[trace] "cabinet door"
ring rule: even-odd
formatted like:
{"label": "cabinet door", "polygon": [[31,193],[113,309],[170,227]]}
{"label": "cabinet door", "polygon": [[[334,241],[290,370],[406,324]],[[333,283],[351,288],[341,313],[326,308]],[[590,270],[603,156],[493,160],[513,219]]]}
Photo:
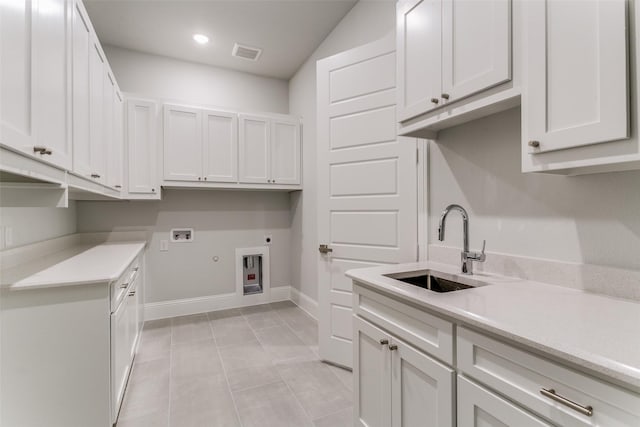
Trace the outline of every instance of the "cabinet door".
{"label": "cabinet door", "polygon": [[271,123],[271,142],[270,146],[271,164],[271,182],[277,184],[300,184],[300,128],[298,123],[294,121],[273,120]]}
{"label": "cabinet door", "polygon": [[72,11],[71,4],[65,0],[38,1],[38,12],[33,24],[35,47],[34,51],[32,76],[35,92],[32,96],[36,113],[34,123],[37,135],[37,145],[48,148],[41,158],[65,169],[70,169],[72,165],[71,110],[71,63]]}
{"label": "cabinet door", "polygon": [[442,41],[442,74],[443,98],[440,102],[451,102],[505,82],[511,80],[511,0],[443,0]]}
{"label": "cabinet door", "polygon": [[201,110],[173,105],[164,105],[164,180],[191,181],[202,180],[202,117]]}
{"label": "cabinet door", "polygon": [[114,114],[115,92],[115,81],[108,69],[105,69],[104,76],[103,103],[103,136],[104,150],[106,154],[106,161],[105,185],[113,186],[111,173],[113,173],[112,166],[114,143]]}
{"label": "cabinet door", "polygon": [[397,121],[403,121],[436,108],[441,102],[441,48],[442,0],[407,0],[398,2],[397,7],[397,56],[398,102]]}
{"label": "cabinet door", "polygon": [[137,287],[138,280],[136,279],[130,288],[126,298],[128,299],[127,306],[127,319],[128,325],[127,329],[128,333],[127,340],[127,353],[130,361],[133,361],[138,337],[138,311],[139,307],[138,302],[138,285]]}
{"label": "cabinet door", "polygon": [[159,190],[157,184],[156,164],[157,160],[156,151],[156,103],[139,100],[128,100],[127,105],[127,158],[128,192],[135,194],[156,194]]}
{"label": "cabinet door", "polygon": [[105,61],[96,36],[92,36],[89,51],[89,103],[89,118],[90,140],[89,146],[90,152],[90,166],[91,170],[90,175],[94,180],[104,184],[106,183],[106,146],[104,138],[104,101]]}
{"label": "cabinet door", "polygon": [[236,114],[211,111],[204,111],[203,116],[203,163],[202,167],[205,181],[222,182],[238,182],[238,145],[237,130],[238,122]]}
{"label": "cabinet door", "polygon": [[0,55],[2,59],[0,63],[1,124],[0,143],[31,154],[35,153],[33,149],[36,144],[33,119],[35,87],[32,77],[32,65],[34,58],[34,44],[32,28],[32,24],[37,12],[37,4],[32,1],[17,1],[13,2],[3,2],[0,6]]}
{"label": "cabinet door", "polygon": [[113,109],[113,134],[110,146],[108,180],[109,185],[119,190],[122,189],[123,175],[123,149],[124,139],[123,118],[124,112],[123,99],[121,94],[114,86],[112,111]]}
{"label": "cabinet door", "polygon": [[527,52],[523,99],[523,136],[526,146],[523,151],[533,154],[622,139],[629,137],[627,34],[626,0],[594,0],[586,2],[556,1],[532,1],[524,2],[525,39]]}
{"label": "cabinet door", "polygon": [[421,352],[394,338],[392,349],[392,378],[391,382],[392,394],[392,427],[416,427],[427,426],[452,427],[454,418],[454,386],[455,372],[449,368]]}
{"label": "cabinet door", "polygon": [[126,296],[115,312],[111,314],[111,362],[112,382],[111,386],[112,400],[112,421],[115,422],[123,396],[131,361],[128,343],[129,337],[129,302]]}
{"label": "cabinet door", "polygon": [[270,124],[268,119],[260,117],[248,116],[241,115],[239,121],[240,130],[239,135],[239,183],[267,183],[270,175],[269,149],[270,129]]}
{"label": "cabinet door", "polygon": [[90,90],[89,67],[89,57],[91,45],[91,26],[81,1],[74,1],[73,16],[73,86],[73,171],[87,177],[91,175],[90,136]]}
{"label": "cabinet door", "polygon": [[392,338],[386,333],[358,317],[354,315],[354,359],[353,372],[355,380],[355,425],[359,427],[389,427],[391,423],[391,356],[388,346]]}
{"label": "cabinet door", "polygon": [[457,387],[457,419],[458,427],[474,427],[478,426],[489,427],[551,427],[551,425],[532,415],[462,376],[458,376]]}

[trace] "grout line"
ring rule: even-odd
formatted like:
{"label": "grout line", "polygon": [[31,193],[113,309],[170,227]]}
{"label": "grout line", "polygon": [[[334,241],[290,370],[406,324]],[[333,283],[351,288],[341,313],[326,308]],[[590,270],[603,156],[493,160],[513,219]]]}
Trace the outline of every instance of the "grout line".
{"label": "grout line", "polygon": [[[224,377],[227,385],[227,389],[230,395],[234,408],[238,422],[241,427],[243,426],[242,420],[239,414],[239,410],[232,390],[231,389],[226,368],[223,360],[222,359],[219,347],[215,345],[216,350],[223,372]],[[214,343],[217,343],[215,336],[215,334],[211,320],[208,314],[206,314],[207,319],[210,330],[214,339]]]}

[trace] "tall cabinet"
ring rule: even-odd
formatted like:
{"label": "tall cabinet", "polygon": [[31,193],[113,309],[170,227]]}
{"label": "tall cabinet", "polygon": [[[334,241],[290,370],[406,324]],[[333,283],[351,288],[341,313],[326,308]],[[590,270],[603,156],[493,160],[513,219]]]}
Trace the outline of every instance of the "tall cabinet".
{"label": "tall cabinet", "polygon": [[65,169],[70,168],[72,159],[71,122],[71,56],[70,51],[72,32],[72,4],[66,0],[51,0],[47,2],[17,1],[0,5],[0,54],[3,58],[0,62],[1,104],[0,144]]}

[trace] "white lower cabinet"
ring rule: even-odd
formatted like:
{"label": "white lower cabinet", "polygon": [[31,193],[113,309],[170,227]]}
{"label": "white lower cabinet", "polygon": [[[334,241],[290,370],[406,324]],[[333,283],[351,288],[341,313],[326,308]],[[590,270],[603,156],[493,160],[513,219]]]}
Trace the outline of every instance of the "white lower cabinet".
{"label": "white lower cabinet", "polygon": [[130,360],[130,347],[128,343],[130,323],[129,322],[130,307],[129,298],[125,297],[119,307],[111,316],[111,355],[112,383],[111,390],[112,394],[111,401],[115,403],[112,407],[112,420],[116,419],[125,388],[127,377],[131,367]]}
{"label": "white lower cabinet", "polygon": [[406,427],[431,426],[444,427],[453,426],[454,390],[454,371],[429,356],[356,316],[355,321],[355,349],[354,372],[356,379],[355,393],[356,407],[356,425],[366,427],[381,426]]}
{"label": "white lower cabinet", "polygon": [[532,415],[521,409],[517,406],[494,393],[461,376],[458,376],[457,387],[457,415],[458,427],[503,427],[507,426],[522,427],[551,427],[551,425]]}

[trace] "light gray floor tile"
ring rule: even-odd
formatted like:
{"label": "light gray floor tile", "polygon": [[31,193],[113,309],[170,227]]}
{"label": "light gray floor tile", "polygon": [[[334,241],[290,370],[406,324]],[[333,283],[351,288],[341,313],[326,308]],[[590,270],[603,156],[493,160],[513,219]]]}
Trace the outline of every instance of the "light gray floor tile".
{"label": "light gray floor tile", "polygon": [[348,390],[353,391],[354,384],[353,383],[353,375],[352,371],[342,368],[328,364],[327,365],[331,370],[340,380],[347,388]]}
{"label": "light gray floor tile", "polygon": [[331,370],[327,365],[319,361],[310,361],[280,365],[277,368],[282,377],[289,386],[308,414],[313,419],[334,413],[353,405],[352,394]]}
{"label": "light gray floor tile", "polygon": [[203,427],[207,426],[218,427],[227,426],[231,427],[240,426],[231,394],[227,386],[226,381],[223,375],[213,375],[175,380],[172,384],[170,411],[170,425],[178,427]]}
{"label": "light gray floor tile", "polygon": [[172,346],[171,363],[171,379],[185,377],[196,377],[206,375],[212,375],[223,374],[223,368],[216,348],[213,339],[203,341],[197,341],[180,344]]}
{"label": "light gray floor tile", "polygon": [[354,427],[354,419],[353,408],[351,407],[338,412],[321,418],[314,421],[314,427]]}
{"label": "light gray floor tile", "polygon": [[219,348],[220,356],[227,372],[245,368],[256,367],[260,367],[271,368],[272,364],[272,358],[257,341]]}
{"label": "light gray floor tile", "polygon": [[255,330],[283,325],[284,323],[280,316],[273,310],[269,304],[262,305],[240,308],[243,315],[251,327]]}
{"label": "light gray floor tile", "polygon": [[252,329],[243,317],[240,318],[233,321],[226,321],[222,322],[212,321],[212,327],[215,340],[218,347],[247,343],[251,343],[256,341],[256,337]]}
{"label": "light gray floor tile", "polygon": [[258,339],[265,349],[272,357],[275,363],[282,363],[294,360],[313,360],[317,358],[316,354],[295,335],[288,327],[284,326],[277,326],[256,330],[255,332]]}
{"label": "light gray floor tile", "polygon": [[157,359],[168,358],[171,345],[171,328],[170,327],[152,329],[145,326],[141,336],[140,343],[138,347],[138,352],[136,356],[136,361],[140,362],[149,361]]}
{"label": "light gray floor tile", "polygon": [[287,386],[283,381],[262,386],[233,392],[241,421],[244,427],[303,427],[312,425],[309,419]]}
{"label": "light gray floor tile", "polygon": [[260,366],[258,367],[250,367],[231,370],[227,370],[227,376],[230,388],[234,391],[268,384],[282,380],[278,372],[274,367],[266,366]]}
{"label": "light gray floor tile", "polygon": [[159,359],[147,362],[136,362],[131,373],[120,410],[119,420],[139,419],[140,423],[146,419],[159,417],[158,413],[162,412],[167,408],[170,396],[169,391],[170,382],[169,379],[169,358],[164,359]]}
{"label": "light gray floor tile", "polygon": [[209,320],[206,314],[199,314],[187,316],[177,317],[172,319],[172,345],[188,342],[205,340],[209,340],[213,338]]}
{"label": "light gray floor tile", "polygon": [[169,423],[168,406],[165,406],[162,410],[137,416],[124,419],[121,416],[118,420],[116,427],[168,427]]}

